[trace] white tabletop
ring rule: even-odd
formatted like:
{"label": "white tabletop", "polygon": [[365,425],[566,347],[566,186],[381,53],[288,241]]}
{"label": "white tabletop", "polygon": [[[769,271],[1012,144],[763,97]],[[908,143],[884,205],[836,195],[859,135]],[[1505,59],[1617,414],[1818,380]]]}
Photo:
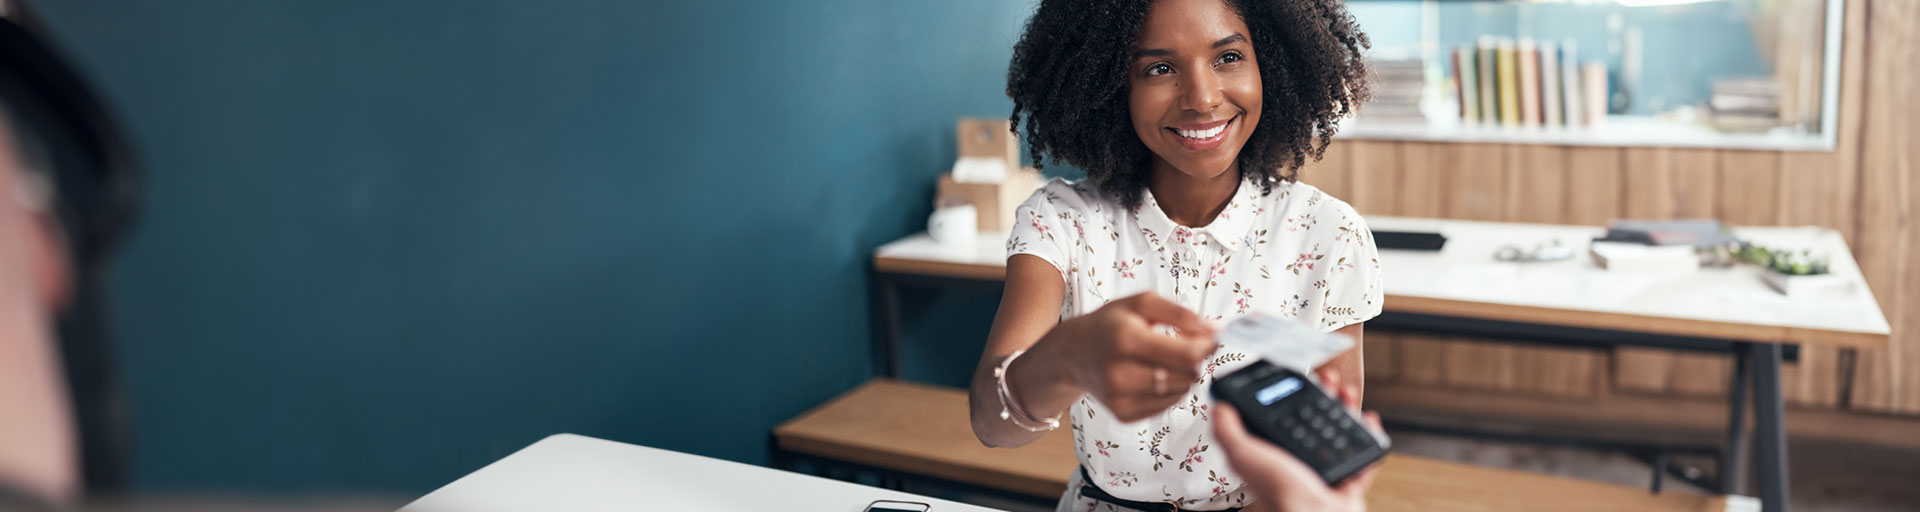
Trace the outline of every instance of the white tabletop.
{"label": "white tabletop", "polygon": [[1006,243],[1011,233],[1007,231],[993,232],[977,232],[973,239],[947,243],[938,242],[924,231],[883,245],[875,250],[875,257],[1004,267],[1007,256]]}
{"label": "white tabletop", "polygon": [[[1755,267],[1707,268],[1684,274],[1610,272],[1597,266],[1587,252],[1591,240],[1605,233],[1603,227],[1488,222],[1380,216],[1365,217],[1373,230],[1440,231],[1449,241],[1439,252],[1392,250],[1380,251],[1389,311],[1397,310],[1395,301],[1430,299],[1738,325],[1858,334],[1867,339],[1886,336],[1892,330],[1843,239],[1836,231],[1815,227],[1736,227],[1733,232],[1741,239],[1777,249],[1807,248],[1831,258],[1831,271],[1851,282],[1844,292],[1806,296],[1786,296],[1765,285]],[[879,247],[875,259],[1005,268],[1004,233],[981,233],[969,243],[943,245],[920,233]],[[1556,238],[1576,252],[1574,259],[1554,262],[1513,263],[1496,261],[1493,256],[1500,247],[1511,244],[1529,247]]]}
{"label": "white tabletop", "polygon": [[[1366,220],[1372,230],[1437,231],[1449,239],[1441,251],[1381,250],[1381,267],[1391,309],[1393,296],[1416,297],[1654,317],[1884,335],[1891,329],[1842,237],[1832,230],[1815,227],[1737,227],[1732,230],[1739,239],[1777,249],[1805,249],[1831,257],[1831,272],[1850,281],[1846,290],[1807,296],[1787,296],[1773,290],[1759,277],[1759,267],[1741,265],[1725,268],[1704,268],[1688,273],[1610,272],[1597,266],[1587,252],[1591,240],[1605,233],[1603,227],[1531,224],[1369,216]],[[1528,248],[1556,239],[1576,252],[1573,259],[1550,262],[1499,262],[1492,257],[1502,246],[1513,245]]]}
{"label": "white tabletop", "polygon": [[575,512],[652,510],[861,512],[872,501],[882,499],[930,503],[932,512],[962,511],[984,512],[992,509],[773,469],[570,434],[552,435],[439,489],[400,509],[404,512],[570,511]]}

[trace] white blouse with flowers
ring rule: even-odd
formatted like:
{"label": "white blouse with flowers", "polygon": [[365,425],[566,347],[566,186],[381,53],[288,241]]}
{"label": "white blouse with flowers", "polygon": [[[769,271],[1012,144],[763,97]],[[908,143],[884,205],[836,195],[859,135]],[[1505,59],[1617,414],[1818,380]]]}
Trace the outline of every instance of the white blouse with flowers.
{"label": "white blouse with flowers", "polygon": [[[1137,208],[1127,210],[1088,183],[1054,179],[1020,206],[1007,246],[1008,256],[1031,253],[1058,268],[1067,286],[1059,317],[1063,320],[1093,312],[1110,301],[1150,291],[1172,300],[1220,325],[1254,310],[1284,316],[1330,331],[1371,319],[1383,309],[1380,269],[1371,233],[1353,207],[1304,183],[1277,181],[1267,195],[1254,182],[1243,182],[1220,215],[1204,228],[1190,228],[1171,222],[1148,192]],[[1250,500],[1211,441],[1208,386],[1215,374],[1225,374],[1252,362],[1250,355],[1225,344],[1200,367],[1201,378],[1191,384],[1189,399],[1162,414],[1134,423],[1122,423],[1090,396],[1084,396],[1069,411],[1078,458],[1096,485],[1117,498],[1145,502],[1176,502],[1181,509],[1214,510],[1243,506]],[[1078,474],[1060,504],[1060,510],[1090,511],[1103,504],[1078,495]]]}

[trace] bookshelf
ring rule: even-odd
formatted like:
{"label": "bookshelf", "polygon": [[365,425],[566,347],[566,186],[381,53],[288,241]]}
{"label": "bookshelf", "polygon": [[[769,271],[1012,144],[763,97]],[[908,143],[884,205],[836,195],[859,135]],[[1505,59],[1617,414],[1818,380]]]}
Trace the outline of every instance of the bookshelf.
{"label": "bookshelf", "polygon": [[1611,115],[1603,125],[1593,127],[1532,129],[1482,125],[1420,123],[1409,121],[1391,121],[1360,118],[1343,121],[1334,139],[1386,140],[1441,142],[1535,144],[1579,146],[1610,146],[1675,147],[1750,150],[1803,151],[1828,151],[1834,148],[1834,141],[1831,135],[1784,131],[1771,133],[1736,133],[1722,132],[1701,123],[1664,120],[1649,116]]}
{"label": "bookshelf", "polygon": [[1349,4],[1358,21],[1374,40],[1374,99],[1335,134],[1341,139],[1794,151],[1832,151],[1836,142],[1841,40],[1847,0],[1520,0],[1464,2],[1440,0],[1387,0]]}

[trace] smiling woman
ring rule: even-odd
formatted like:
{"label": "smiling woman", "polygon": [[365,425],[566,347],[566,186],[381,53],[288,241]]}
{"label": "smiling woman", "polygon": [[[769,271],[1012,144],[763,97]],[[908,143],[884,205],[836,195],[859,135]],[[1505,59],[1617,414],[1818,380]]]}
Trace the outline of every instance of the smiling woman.
{"label": "smiling woman", "polygon": [[[1234,143],[1220,151],[1229,161],[1233,155],[1250,176],[1290,180],[1309,157],[1318,158],[1342,119],[1368,98],[1362,51],[1369,42],[1338,0],[1285,1],[1249,0],[1199,2],[1193,17],[1164,17],[1160,40],[1147,40],[1148,11],[1158,4],[1147,0],[1117,3],[1097,1],[1044,1],[1028,23],[1009,68],[1008,94],[1014,100],[1013,122],[1022,127],[1035,158],[1071,165],[1086,172],[1088,180],[1130,207],[1138,204],[1157,151],[1148,150],[1157,140],[1178,144],[1150,131],[1196,123],[1204,129],[1211,117],[1198,115],[1183,120],[1160,117],[1182,92],[1226,92],[1227,98],[1191,98],[1226,102],[1236,114],[1245,109]],[[1227,11],[1231,16],[1209,16],[1208,7]],[[1208,66],[1218,69],[1212,73],[1197,73]]]}
{"label": "smiling woman", "polygon": [[[1368,479],[1363,475],[1337,491],[1316,480],[1294,483],[1217,448],[1211,424],[1221,413],[1205,389],[1212,379],[1252,363],[1251,348],[1213,340],[1213,326],[1256,311],[1353,338],[1356,346],[1316,369],[1355,408],[1362,397],[1362,323],[1381,312],[1380,270],[1370,231],[1349,205],[1293,178],[1308,157],[1319,158],[1339,120],[1367,97],[1361,51],[1368,42],[1335,0],[1168,0],[1128,2],[1045,0],[1029,22],[1011,61],[1008,90],[1035,157],[1080,167],[1088,178],[1077,183],[1055,179],[1021,206],[1009,240],[1005,291],[970,391],[973,431],[988,446],[1020,446],[1070,422],[1081,467],[1058,506],[1060,510],[1356,509]],[[1263,453],[1252,443],[1237,443],[1243,453]],[[1253,468],[1244,480],[1234,469]]]}

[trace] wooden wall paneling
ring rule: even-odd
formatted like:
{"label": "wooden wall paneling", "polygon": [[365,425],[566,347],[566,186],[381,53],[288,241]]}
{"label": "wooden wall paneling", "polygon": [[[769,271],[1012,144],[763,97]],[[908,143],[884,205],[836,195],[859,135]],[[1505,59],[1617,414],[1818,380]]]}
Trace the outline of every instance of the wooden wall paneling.
{"label": "wooden wall paneling", "polygon": [[[1625,160],[1623,210],[1627,218],[1678,218],[1713,217],[1716,213],[1719,184],[1719,151],[1703,149],[1627,148]],[[1713,394],[1724,392],[1731,366],[1724,356],[1709,354],[1692,354],[1640,348],[1619,348],[1613,354],[1613,373],[1616,389],[1654,393]]]}
{"label": "wooden wall paneling", "polygon": [[1397,361],[1396,376],[1398,382],[1409,384],[1444,384],[1446,342],[1438,337],[1420,333],[1398,332],[1395,340]]}
{"label": "wooden wall paneling", "polygon": [[[1623,195],[1624,149],[1611,147],[1568,147],[1567,152],[1567,200],[1563,220],[1568,224],[1603,225],[1622,216]],[[1590,371],[1585,384],[1588,394],[1599,396],[1608,392],[1612,385],[1614,354],[1608,351],[1590,351]],[[1577,386],[1576,376],[1569,376],[1566,385]]]}
{"label": "wooden wall paneling", "polygon": [[1668,389],[1672,364],[1671,352],[1648,348],[1621,347],[1614,349],[1611,361],[1614,390],[1647,393],[1664,393]]}
{"label": "wooden wall paneling", "polygon": [[1669,218],[1705,218],[1715,216],[1719,185],[1719,161],[1722,151],[1706,149],[1688,149],[1671,149],[1670,177],[1673,181],[1671,192],[1673,196]]}
{"label": "wooden wall paneling", "polygon": [[[1399,143],[1390,141],[1351,140],[1338,143],[1345,146],[1350,180],[1344,193],[1333,196],[1346,201],[1364,215],[1394,215],[1400,170]],[[1366,350],[1364,357],[1368,373],[1367,380],[1378,382],[1392,381],[1399,373],[1397,333],[1390,331],[1374,331],[1365,333],[1363,341]]]}
{"label": "wooden wall paneling", "polygon": [[1781,157],[1779,152],[1767,151],[1722,151],[1719,156],[1719,186],[1715,217],[1737,226],[1744,225],[1775,225],[1778,221]]}
{"label": "wooden wall paneling", "polygon": [[1507,194],[1506,147],[1502,145],[1463,143],[1455,143],[1447,145],[1443,159],[1447,181],[1445,185],[1447,199],[1443,212],[1445,217],[1469,220],[1500,221],[1504,216],[1504,205]]}
{"label": "wooden wall paneling", "polygon": [[[1451,144],[1446,149],[1444,158],[1447,198],[1442,212],[1446,218],[1494,221],[1505,220],[1516,182],[1511,178],[1514,172],[1507,164],[1512,147],[1507,145],[1483,144]],[[1446,338],[1440,341],[1444,368],[1441,374],[1446,385],[1490,389],[1514,389],[1518,384],[1518,374],[1522,367],[1513,346],[1473,341],[1457,338]]]}
{"label": "wooden wall paneling", "polygon": [[1602,225],[1621,216],[1622,194],[1622,149],[1610,147],[1568,147],[1567,152],[1567,199],[1564,219],[1568,224]]}
{"label": "wooden wall paneling", "polygon": [[[1621,213],[1622,217],[1642,219],[1672,217],[1677,209],[1674,205],[1672,150],[1665,148],[1623,148]],[[1614,350],[1612,357],[1612,372],[1614,388],[1622,391],[1664,393],[1668,387],[1672,359],[1668,352],[1655,349],[1622,347]]]}
{"label": "wooden wall paneling", "polygon": [[1446,197],[1445,152],[1441,143],[1419,142],[1403,142],[1400,148],[1401,168],[1400,191],[1397,208],[1400,215],[1420,217],[1441,217],[1444,213]]}
{"label": "wooden wall paneling", "polygon": [[1400,142],[1386,141],[1351,141],[1350,158],[1352,179],[1347,196],[1341,197],[1364,215],[1397,215],[1399,181],[1401,174]]}
{"label": "wooden wall paneling", "polygon": [[[1450,144],[1421,142],[1402,142],[1400,149],[1400,162],[1401,178],[1397,210],[1400,215],[1427,217],[1440,217],[1445,215],[1445,203],[1448,198],[1446,185],[1451,178],[1447,173]],[[1416,384],[1439,384],[1443,382],[1445,342],[1433,335],[1426,333],[1400,331],[1395,333],[1393,341],[1397,358],[1396,371],[1401,382]]]}
{"label": "wooden wall paneling", "polygon": [[1867,24],[1864,60],[1866,70],[1859,185],[1858,238],[1853,247],[1866,277],[1894,329],[1893,345],[1887,350],[1860,351],[1853,376],[1850,409],[1888,412],[1920,412],[1920,347],[1920,317],[1915,292],[1920,290],[1920,267],[1911,252],[1920,236],[1920,224],[1909,220],[1920,207],[1915,173],[1920,171],[1920,93],[1910,84],[1914,71],[1920,68],[1920,2],[1878,0],[1865,3]]}
{"label": "wooden wall paneling", "polygon": [[1624,163],[1623,170],[1623,194],[1621,206],[1624,217],[1638,219],[1671,218],[1677,209],[1673,204],[1674,197],[1672,171],[1673,150],[1669,148],[1655,148],[1635,147],[1622,149]]}
{"label": "wooden wall paneling", "polygon": [[1396,381],[1399,373],[1399,352],[1398,333],[1390,330],[1366,330],[1362,337],[1362,358],[1365,374],[1365,381],[1369,383],[1387,383]]}
{"label": "wooden wall paneling", "polygon": [[1308,183],[1335,197],[1345,199],[1350,195],[1351,171],[1351,145],[1346,141],[1334,141],[1328,145],[1319,161],[1310,160],[1303,167],[1300,177],[1301,181]]}
{"label": "wooden wall paneling", "polygon": [[1859,144],[1854,137],[1842,136],[1836,151],[1794,151],[1780,152],[1779,184],[1775,187],[1777,196],[1774,202],[1777,216],[1772,223],[1780,225],[1812,225],[1839,231],[1851,246],[1856,240],[1855,210],[1857,206],[1857,165]]}
{"label": "wooden wall paneling", "polygon": [[[1698,149],[1675,149],[1672,156],[1673,204],[1675,209],[1672,216],[1678,218],[1711,218],[1721,213],[1722,199],[1726,197],[1721,192],[1721,161],[1736,152]],[[1668,354],[1671,359],[1668,391],[1674,393],[1700,395],[1715,395],[1724,393],[1731,375],[1731,362],[1726,355],[1678,352]],[[1776,163],[1765,172],[1778,172]],[[1735,197],[1734,201],[1745,201],[1745,197]],[[1770,192],[1760,197],[1773,197]],[[1777,178],[1776,174],[1768,174],[1769,178]],[[1773,180],[1766,180],[1767,185],[1771,186]],[[1747,183],[1756,180],[1740,180]]]}
{"label": "wooden wall paneling", "polygon": [[1519,368],[1514,345],[1454,336],[1444,336],[1433,338],[1439,343],[1443,367],[1440,373],[1444,385],[1458,388],[1509,391],[1525,391],[1519,379]]}
{"label": "wooden wall paneling", "polygon": [[[1569,193],[1568,148],[1559,146],[1533,145],[1510,145],[1505,159],[1508,185],[1504,221],[1546,223],[1565,223],[1566,199]],[[1509,345],[1495,349],[1503,352],[1518,391],[1547,394],[1588,396],[1593,394],[1592,384],[1595,361],[1592,350],[1526,345]]]}
{"label": "wooden wall paneling", "polygon": [[1569,192],[1568,149],[1562,146],[1530,145],[1512,145],[1507,159],[1508,179],[1515,184],[1509,187],[1510,195],[1506,201],[1510,206],[1505,220],[1517,222],[1546,223],[1560,224],[1565,222],[1565,204]]}

